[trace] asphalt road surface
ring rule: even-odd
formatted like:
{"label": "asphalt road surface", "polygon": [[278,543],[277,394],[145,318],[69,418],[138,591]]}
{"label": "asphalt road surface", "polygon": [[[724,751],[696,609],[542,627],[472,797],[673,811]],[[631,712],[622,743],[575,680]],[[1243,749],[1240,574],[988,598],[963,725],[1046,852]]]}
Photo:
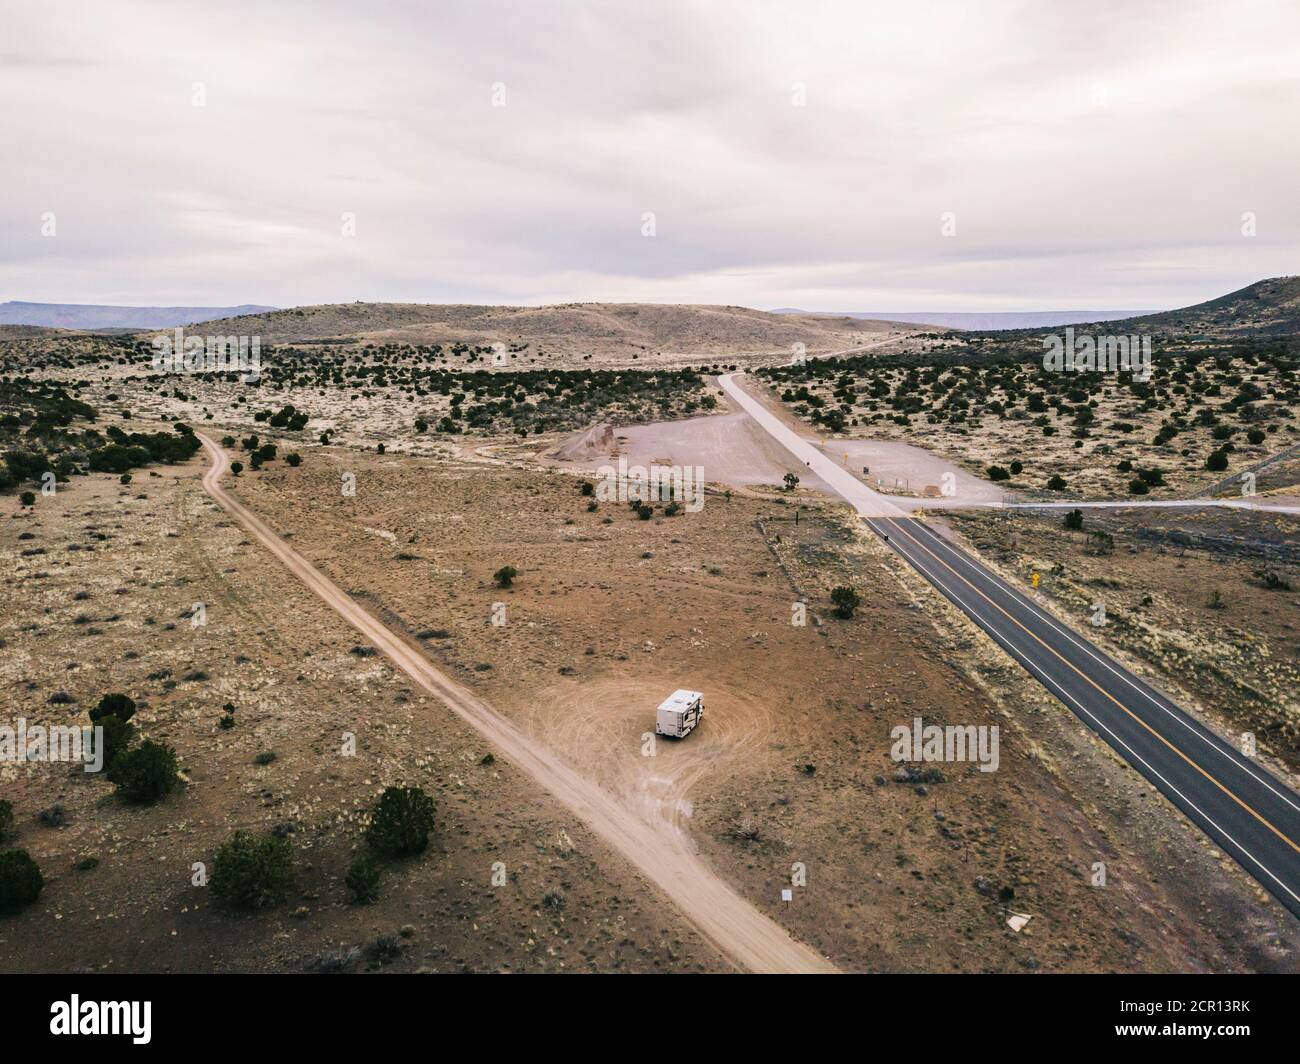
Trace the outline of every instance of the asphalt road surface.
{"label": "asphalt road surface", "polygon": [[842,470],[727,375],[720,385],[775,438],[839,491],[842,483],[826,475],[814,455],[854,482],[841,493],[881,538],[969,617],[1028,672],[1098,734],[1293,913],[1300,918],[1300,797],[1270,772],[1204,726],[990,570]]}

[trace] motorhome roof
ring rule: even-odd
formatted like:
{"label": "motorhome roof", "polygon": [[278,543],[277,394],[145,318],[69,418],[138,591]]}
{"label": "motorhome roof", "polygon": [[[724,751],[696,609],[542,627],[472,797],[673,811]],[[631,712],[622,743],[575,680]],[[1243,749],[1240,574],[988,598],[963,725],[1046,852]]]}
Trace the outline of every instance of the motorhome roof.
{"label": "motorhome roof", "polygon": [[702,693],[684,689],[678,689],[661,704],[660,708],[675,708],[687,705],[696,700],[702,699]]}

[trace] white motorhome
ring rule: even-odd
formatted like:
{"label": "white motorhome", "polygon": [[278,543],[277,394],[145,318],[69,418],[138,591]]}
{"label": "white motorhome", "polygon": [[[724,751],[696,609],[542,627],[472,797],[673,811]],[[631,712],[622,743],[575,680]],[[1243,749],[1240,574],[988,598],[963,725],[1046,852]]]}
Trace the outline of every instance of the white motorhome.
{"label": "white motorhome", "polygon": [[699,724],[703,713],[702,693],[679,688],[658,707],[656,717],[656,734],[679,738],[685,737]]}

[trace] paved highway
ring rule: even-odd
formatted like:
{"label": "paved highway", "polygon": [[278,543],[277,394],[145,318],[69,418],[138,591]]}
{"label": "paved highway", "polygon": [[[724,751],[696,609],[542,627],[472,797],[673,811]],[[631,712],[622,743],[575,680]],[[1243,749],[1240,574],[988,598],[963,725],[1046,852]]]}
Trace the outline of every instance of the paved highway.
{"label": "paved highway", "polygon": [[[854,481],[842,494],[886,542],[1042,684],[1097,733],[1293,913],[1300,918],[1300,796],[1270,772],[1198,722],[1149,685],[1052,616],[1029,597],[952,544],[841,469],[728,376],[719,379],[724,390],[782,444],[840,492],[842,476]],[[808,453],[820,456],[829,470],[814,461]]]}

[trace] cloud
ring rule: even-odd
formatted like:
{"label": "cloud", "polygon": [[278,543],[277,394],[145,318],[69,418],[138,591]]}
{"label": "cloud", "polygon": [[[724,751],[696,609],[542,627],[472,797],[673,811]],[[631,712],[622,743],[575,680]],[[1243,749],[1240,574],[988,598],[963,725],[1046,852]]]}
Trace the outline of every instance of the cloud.
{"label": "cloud", "polygon": [[[0,298],[147,304],[291,303],[366,300],[529,302],[610,299],[886,310],[1160,307],[1192,303],[1268,275],[1295,272],[1300,220],[1291,186],[1300,155],[1292,129],[1300,85],[1292,60],[1300,13],[1291,2],[1255,2],[1234,15],[1211,3],[1094,3],[1083,9],[995,0],[985,3],[555,3],[314,3],[209,5],[176,0],[15,10],[0,67],[7,185],[0,203]],[[1241,236],[1244,211],[1256,213],[1257,237]],[[46,211],[55,212],[57,236],[40,233]],[[654,212],[655,237],[642,236],[644,212]],[[955,215],[955,236],[941,235],[943,213]]]}

